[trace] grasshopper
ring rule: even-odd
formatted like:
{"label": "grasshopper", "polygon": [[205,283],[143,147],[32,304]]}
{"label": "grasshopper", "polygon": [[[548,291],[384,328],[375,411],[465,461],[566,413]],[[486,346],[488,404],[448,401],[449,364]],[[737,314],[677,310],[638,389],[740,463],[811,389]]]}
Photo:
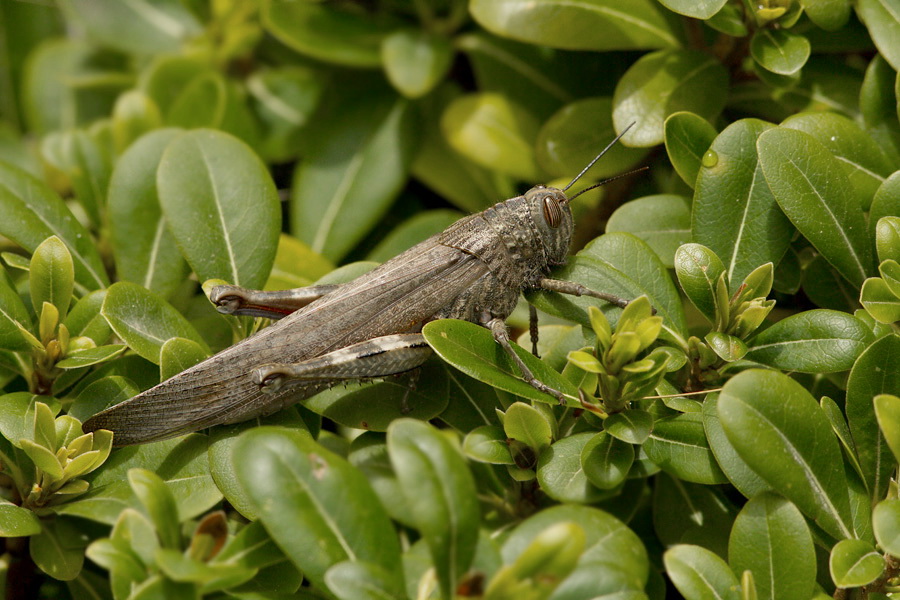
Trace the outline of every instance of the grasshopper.
{"label": "grasshopper", "polygon": [[[461,219],[446,229],[346,284],[316,286],[271,292],[257,291],[229,285],[213,287],[209,297],[221,313],[279,319],[276,323],[148,390],[91,417],[83,425],[84,432],[106,429],[114,432],[114,445],[121,446],[157,441],[217,425],[235,423],[275,412],[341,382],[379,378],[414,370],[432,354],[420,331],[428,321],[444,318],[462,319],[484,325],[508,354],[530,385],[564,402],[563,394],[538,380],[513,350],[505,322],[525,289],[540,289],[579,296],[590,296],[624,307],[627,301],[612,295],[593,291],[577,283],[549,278],[550,269],[565,263],[574,229],[569,202],[585,190],[568,198],[565,193],[625,132],[621,133],[563,189],[537,185],[523,194]],[[532,338],[536,330],[536,313],[532,310]]]}

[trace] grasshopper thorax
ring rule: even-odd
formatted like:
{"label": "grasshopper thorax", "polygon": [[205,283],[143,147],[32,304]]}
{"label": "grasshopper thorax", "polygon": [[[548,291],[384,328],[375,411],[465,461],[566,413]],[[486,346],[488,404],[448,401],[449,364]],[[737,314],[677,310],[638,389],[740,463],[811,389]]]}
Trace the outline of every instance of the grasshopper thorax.
{"label": "grasshopper thorax", "polygon": [[548,266],[564,264],[569,251],[573,230],[573,220],[567,196],[562,190],[542,185],[537,185],[526,192],[524,196],[530,212],[531,220],[540,236],[540,242],[543,247]]}

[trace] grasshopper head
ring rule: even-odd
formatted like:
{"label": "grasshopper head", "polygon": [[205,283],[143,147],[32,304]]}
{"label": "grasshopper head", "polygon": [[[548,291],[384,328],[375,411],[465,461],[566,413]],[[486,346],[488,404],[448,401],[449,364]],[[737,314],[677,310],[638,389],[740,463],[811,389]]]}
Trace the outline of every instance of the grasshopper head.
{"label": "grasshopper head", "polygon": [[538,185],[527,191],[525,195],[532,219],[540,233],[541,239],[550,266],[564,263],[569,250],[573,229],[573,220],[567,197],[563,191],[555,188]]}

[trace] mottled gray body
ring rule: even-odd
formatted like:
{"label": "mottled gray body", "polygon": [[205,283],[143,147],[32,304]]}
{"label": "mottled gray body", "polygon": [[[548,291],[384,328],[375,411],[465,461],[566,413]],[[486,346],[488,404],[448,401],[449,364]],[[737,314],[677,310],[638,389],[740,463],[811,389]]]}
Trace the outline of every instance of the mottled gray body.
{"label": "mottled gray body", "polygon": [[[97,414],[84,424],[85,431],[111,429],[117,446],[167,438],[219,424],[233,423],[271,413],[342,381],[390,374],[410,370],[427,358],[428,349],[419,333],[425,323],[440,318],[457,318],[487,325],[508,351],[508,338],[502,322],[512,311],[522,290],[539,287],[551,268],[565,261],[574,227],[566,196],[558,189],[539,186],[526,193],[456,222],[441,234],[432,237],[347,284],[327,288],[329,292],[262,331],[129,400]],[[295,365],[288,384],[268,387],[265,365]],[[574,294],[589,293],[581,288],[564,290]],[[260,314],[260,310],[247,310],[243,314]]]}

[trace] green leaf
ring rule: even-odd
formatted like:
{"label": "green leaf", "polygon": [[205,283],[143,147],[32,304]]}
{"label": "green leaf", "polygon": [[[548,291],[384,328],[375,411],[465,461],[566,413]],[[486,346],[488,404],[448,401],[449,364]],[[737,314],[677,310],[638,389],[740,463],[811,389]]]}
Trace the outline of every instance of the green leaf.
{"label": "green leaf", "polygon": [[631,146],[648,147],[664,142],[664,120],[672,114],[681,111],[689,111],[707,119],[715,118],[724,107],[727,94],[728,78],[726,70],[716,59],[700,51],[678,49],[653,52],[638,59],[617,82],[613,102],[613,121],[617,131],[623,131],[633,120],[638,122],[623,137],[623,142]]}
{"label": "green leaf", "polygon": [[106,290],[96,290],[80,298],[71,309],[63,321],[72,337],[83,336],[91,339],[99,346],[105,343],[111,334],[111,330],[106,320],[100,313],[101,307],[106,295]]}
{"label": "green leaf", "polygon": [[173,0],[158,2],[142,1],[123,3],[114,0],[103,0],[96,2],[89,0],[71,0],[74,14],[86,29],[90,37],[103,45],[126,53],[143,54],[152,54],[178,51],[186,40],[199,33],[201,28],[187,6]]}
{"label": "green leaf", "polygon": [[872,500],[885,498],[891,474],[895,467],[886,439],[879,428],[873,399],[880,394],[900,395],[900,336],[893,334],[877,339],[860,355],[853,367],[847,380],[846,413],[851,432],[855,441],[867,488]]}
{"label": "green leaf", "polygon": [[22,170],[7,164],[0,164],[0,211],[5,216],[0,222],[0,233],[32,253],[47,238],[55,235],[65,243],[71,253],[74,263],[75,279],[86,291],[108,286],[108,279],[94,241],[86,229],[75,217],[64,203],[47,185]]}
{"label": "green leaf", "polygon": [[688,543],[701,546],[723,557],[728,555],[728,535],[738,512],[738,510],[718,488],[681,481],[663,472],[656,479],[653,491],[652,504],[654,530],[660,541],[667,547],[680,543]]}
{"label": "green leaf", "polygon": [[140,392],[133,382],[121,376],[105,376],[87,385],[78,395],[69,407],[68,414],[83,422],[98,412],[110,406],[126,400]]}
{"label": "green leaf", "polygon": [[608,220],[606,228],[607,233],[620,231],[630,233],[647,243],[667,268],[674,268],[674,256],[677,249],[691,239],[691,214],[690,203],[685,197],[672,194],[657,194],[636,199],[628,202],[616,210]]}
{"label": "green leaf", "polygon": [[682,544],[670,548],[662,555],[666,571],[678,591],[689,600],[740,600],[738,580],[723,559],[703,547]]}
{"label": "green leaf", "polygon": [[64,316],[68,311],[74,288],[74,266],[71,255],[63,242],[57,236],[52,236],[40,244],[34,252],[30,265],[29,280],[32,302],[35,312],[41,314],[44,301],[56,307],[60,316]]}
{"label": "green leaf", "polygon": [[872,523],[875,537],[883,551],[894,556],[900,555],[900,499],[887,499],[878,503],[874,508],[872,515]]}
{"label": "green leaf", "polygon": [[265,282],[274,260],[281,225],[279,200],[274,184],[265,166],[247,145],[226,134],[211,130],[196,130],[179,136],[167,146],[162,156],[157,174],[157,184],[159,199],[170,231],[186,259],[201,280],[220,278],[237,285],[259,289]]}
{"label": "green leaf", "polygon": [[366,103],[350,103],[350,99],[338,106],[340,116],[320,123],[314,148],[294,173],[291,203],[291,231],[315,251],[333,262],[341,259],[379,222],[406,180],[413,149],[412,120],[408,102],[375,89]]}
{"label": "green leaf", "polygon": [[160,349],[159,361],[160,367],[160,381],[164,381],[209,357],[208,351],[196,341],[180,337],[173,337],[165,341]]}
{"label": "green leaf", "polygon": [[900,30],[900,16],[897,12],[896,3],[891,0],[859,0],[856,5],[859,18],[866,26],[879,52],[895,70],[900,70],[900,50],[896,43]]}
{"label": "green leaf", "polygon": [[467,457],[477,461],[492,464],[514,464],[510,451],[506,433],[501,427],[493,425],[485,425],[474,429],[464,438],[462,449]]}
{"label": "green leaf", "polygon": [[[557,505],[541,510],[518,524],[505,540],[501,550],[503,564],[510,565],[523,555],[535,539],[550,527],[559,523],[575,523],[584,531],[585,540],[584,549],[573,572],[560,584],[553,596],[559,598],[601,598],[608,594],[611,598],[628,590],[643,591],[649,574],[649,564],[646,551],[639,537],[623,523],[609,514],[594,507],[571,505]],[[598,572],[604,573],[604,577],[597,577]],[[632,596],[624,595],[630,600]]]}
{"label": "green leaf", "polygon": [[180,313],[164,300],[155,294],[136,284],[128,282],[118,282],[109,287],[101,312],[117,335],[121,338],[138,354],[154,363],[159,364],[161,351],[164,343],[172,337],[180,337],[192,340],[208,351],[206,344],[193,327]]}
{"label": "green leaf", "polygon": [[666,118],[664,125],[664,141],[669,159],[678,174],[687,185],[693,188],[704,159],[712,143],[717,135],[716,129],[705,119],[693,113],[684,111],[674,113]]}
{"label": "green leaf", "polygon": [[810,41],[804,36],[785,29],[760,29],[755,33],[750,42],[750,53],[754,60],[767,70],[782,75],[792,75],[798,72],[808,60],[811,50]]}
{"label": "green leaf", "polygon": [[748,351],[746,344],[739,338],[734,336],[715,331],[707,334],[704,339],[710,348],[723,360],[729,362],[734,362],[744,357]]}
{"label": "green leaf", "polygon": [[809,310],[783,319],[754,338],[746,358],[781,370],[814,373],[829,373],[849,370],[857,358],[873,339],[871,331],[860,321],[851,315],[832,310]]}
{"label": "green leaf", "polygon": [[832,549],[830,557],[829,566],[832,579],[839,588],[850,588],[861,587],[872,582],[880,576],[885,567],[885,559],[872,546],[869,542],[855,539],[840,540]]}
{"label": "green leaf", "polygon": [[726,3],[727,0],[702,0],[698,1],[686,0],[660,0],[662,4],[672,11],[685,16],[703,20],[707,20],[720,11]]}
{"label": "green leaf", "polygon": [[873,401],[877,422],[887,444],[890,448],[896,460],[900,461],[900,426],[900,398],[894,395],[888,394],[878,394]]}
{"label": "green leaf", "polygon": [[165,297],[170,296],[183,281],[189,269],[167,226],[159,204],[156,175],[164,150],[181,133],[179,129],[170,128],[152,132],[136,141],[117,161],[110,180],[107,211],[110,230],[110,240],[119,278],[137,283]]}
{"label": "green leaf", "polygon": [[737,375],[725,384],[718,401],[718,416],[727,437],[742,459],[776,491],[791,501],[806,515],[830,535],[838,539],[854,537],[846,480],[843,469],[835,469],[834,465],[841,464],[840,450],[830,425],[816,402],[805,388],[782,373],[749,369]]}
{"label": "green leaf", "polygon": [[632,409],[611,415],[604,421],[603,428],[609,435],[626,443],[639,445],[644,443],[651,433],[654,421],[652,415],[644,410]]}
{"label": "green leaf", "polygon": [[52,132],[42,140],[41,150],[45,160],[68,177],[76,199],[86,213],[92,225],[98,227],[101,220],[101,207],[105,200],[111,166],[108,151],[94,135],[82,130]]}
{"label": "green leaf", "polygon": [[[440,357],[469,376],[498,388],[522,397],[543,402],[556,403],[556,399],[537,390],[523,380],[518,369],[487,329],[470,322],[448,319],[427,323],[422,332],[428,342]],[[577,398],[577,390],[573,384],[522,348],[514,345],[514,350],[539,380],[554,388]]]}
{"label": "green leaf", "polygon": [[116,450],[103,466],[85,477],[91,484],[90,490],[76,499],[56,508],[57,513],[80,517],[111,525],[115,523],[123,509],[140,507],[137,497],[128,483],[128,471],[135,467],[153,471],[163,479],[175,498],[178,509],[178,522],[184,522],[205,512],[221,501],[222,496],[209,473],[206,436],[194,434],[176,439]]}
{"label": "green leaf", "polygon": [[[582,99],[566,104],[544,123],[538,135],[536,145],[536,159],[541,168],[556,177],[571,177],[581,171],[616,135],[612,122],[612,99],[607,96]],[[630,148],[622,144],[615,144],[604,154],[602,159],[590,169],[590,177],[600,179],[620,174],[633,166],[647,154],[646,149]]]}
{"label": "green leaf", "polygon": [[595,486],[601,489],[613,489],[624,481],[633,463],[634,457],[634,449],[632,445],[622,441],[605,432],[600,432],[590,439],[582,449],[581,458],[582,468],[586,477]]}
{"label": "green leaf", "polygon": [[2,501],[0,504],[0,534],[3,538],[32,536],[41,532],[41,523],[37,516],[30,510],[15,505],[7,501]]}
{"label": "green leaf", "polygon": [[430,92],[444,76],[451,64],[453,57],[453,47],[446,38],[430,34],[422,30],[398,31],[385,37],[381,46],[381,57],[387,77],[393,86],[405,96],[412,99],[418,98]]}
{"label": "green leaf", "polygon": [[171,580],[179,582],[200,584],[203,591],[207,593],[237,586],[251,579],[257,574],[257,570],[232,564],[227,565],[212,563],[205,563],[184,555],[181,551],[168,548],[161,548],[156,552],[155,561],[160,570]]}
{"label": "green leaf", "polygon": [[[686,332],[686,323],[682,301],[664,265],[650,247],[636,237],[626,233],[612,233],[596,238],[574,257],[570,258],[566,266],[552,273],[553,277],[578,282],[591,289],[614,294],[625,299],[633,299],[646,294],[653,308],[665,319],[665,326],[681,333]],[[590,327],[586,307],[598,305],[598,301],[584,297],[578,298],[545,292],[525,294],[528,300],[544,311]],[[600,303],[601,310],[612,325],[619,309],[607,303]]]}
{"label": "green leaf", "polygon": [[325,572],[333,565],[348,559],[369,561],[391,571],[399,561],[400,552],[395,533],[386,514],[363,476],[343,460],[315,443],[308,434],[269,427],[259,427],[243,433],[233,450],[232,457],[237,477],[270,535],[290,559],[317,586],[323,585]]}
{"label": "green leaf", "polygon": [[508,408],[503,419],[503,427],[508,438],[524,443],[539,453],[551,444],[553,433],[551,425],[544,413],[528,404],[521,402],[516,402]]}
{"label": "green leaf", "polygon": [[594,503],[604,498],[605,492],[591,483],[586,474],[582,465],[582,455],[595,433],[584,432],[568,436],[556,442],[540,454],[537,466],[537,478],[542,490],[551,498],[559,502],[583,504]]}
{"label": "green leaf", "polygon": [[[620,5],[611,0],[593,0],[583,3],[573,4],[557,0],[543,0],[525,5],[515,0],[474,0],[469,7],[471,14],[481,26],[495,34],[529,43],[565,49],[602,51],[617,50],[648,49],[679,46],[680,34],[674,19],[653,2],[638,0],[630,4],[627,11],[623,11]],[[597,36],[596,31],[604,31],[605,35]]]}
{"label": "green leaf", "polygon": [[895,164],[900,160],[900,117],[897,113],[895,88],[896,72],[880,54],[876,54],[869,64],[859,95],[859,106],[867,132],[873,137]]}
{"label": "green leaf", "polygon": [[335,565],[328,570],[325,576],[325,580],[329,590],[342,600],[381,600],[387,598],[401,598],[405,597],[402,585],[398,584],[396,577],[382,566],[362,561],[345,561]]}
{"label": "green leaf", "polygon": [[821,28],[830,31],[834,31],[839,29],[845,25],[849,17],[851,10],[851,2],[848,0],[829,0],[825,1],[817,0],[800,0],[800,4],[811,21]]}
{"label": "green leaf", "polygon": [[179,524],[178,511],[174,496],[161,477],[145,469],[135,468],[129,470],[127,474],[129,483],[152,521],[162,548],[181,549],[181,534]]}
{"label": "green leaf", "polygon": [[672,417],[668,417],[655,421],[653,430],[643,447],[650,459],[664,470],[683,480],[708,485],[726,482],[726,477],[719,467],[711,451],[703,429],[702,415],[698,413],[687,413]]}
{"label": "green leaf", "polygon": [[136,140],[144,134],[161,127],[162,123],[162,116],[156,103],[143,91],[133,90],[123,93],[117,100],[112,115],[112,134],[116,149],[119,153],[123,152]]}
{"label": "green leaf", "polygon": [[534,147],[538,131],[538,123],[532,115],[501,94],[492,92],[482,92],[462,96],[449,103],[441,119],[441,127],[450,146],[459,153],[480,166],[506,174],[525,181],[536,181],[541,175],[535,160]]}
{"label": "green leaf", "polygon": [[675,254],[674,264],[677,277],[683,291],[694,306],[712,323],[717,323],[716,304],[716,288],[717,282],[725,269],[724,265],[715,252],[700,244],[691,243],[679,247]]}
{"label": "green leaf", "polygon": [[394,28],[394,21],[386,16],[350,10],[343,10],[339,7],[320,3],[295,2],[288,0],[267,0],[262,3],[262,22],[266,30],[287,46],[298,52],[326,62],[353,67],[375,67],[381,64],[380,48],[382,41]]}
{"label": "green leaf", "polygon": [[13,282],[4,268],[0,265],[0,348],[14,351],[29,350],[31,346],[22,334],[22,330],[30,331],[32,326],[29,313],[17,292]]}
{"label": "green leaf", "polygon": [[870,134],[854,121],[842,115],[828,112],[811,112],[792,116],[784,121],[781,126],[807,133],[816,139],[839,160],[850,181],[853,188],[857,189],[862,201],[863,210],[868,210],[876,192],[885,180],[894,170],[890,160]]}
{"label": "green leaf", "polygon": [[424,423],[407,419],[399,419],[389,427],[387,439],[389,455],[415,525],[427,542],[437,574],[442,596],[449,599],[460,577],[467,571],[473,558],[477,541],[480,514],[475,492],[475,483],[467,466],[458,452],[440,432]]}
{"label": "green leaf", "polygon": [[873,269],[871,247],[866,231],[859,194],[850,184],[839,161],[811,136],[799,131],[777,128],[762,133],[757,142],[760,163],[767,183],[782,209],[795,226],[848,281],[858,287]]}
{"label": "green leaf", "polygon": [[52,520],[45,520],[41,521],[42,530],[40,534],[31,537],[29,547],[32,560],[44,572],[56,579],[64,581],[71,581],[80,574],[84,559],[84,550],[89,539],[83,532],[77,521],[63,517],[58,517]]}
{"label": "green leaf", "polygon": [[[772,128],[770,124],[754,119],[744,119],[727,126],[712,142],[696,180],[692,220],[693,241],[709,248],[722,258],[726,268],[728,281],[735,286],[757,266],[770,262],[777,265],[788,248],[794,229],[779,207],[766,181],[754,142],[764,132]],[[722,197],[731,198],[730,202],[721,202]]]}
{"label": "green leaf", "polygon": [[752,498],[743,508],[736,519],[730,535],[728,556],[730,565],[735,573],[752,571],[759,598],[773,600],[784,598],[810,598],[816,583],[816,557],[812,535],[803,516],[797,508],[787,500],[770,492],[766,492]]}
{"label": "green leaf", "polygon": [[114,358],[120,354],[125,350],[126,346],[121,344],[113,344],[91,348],[71,353],[64,359],[55,364],[57,367],[63,369],[72,369],[85,367],[106,362]]}

